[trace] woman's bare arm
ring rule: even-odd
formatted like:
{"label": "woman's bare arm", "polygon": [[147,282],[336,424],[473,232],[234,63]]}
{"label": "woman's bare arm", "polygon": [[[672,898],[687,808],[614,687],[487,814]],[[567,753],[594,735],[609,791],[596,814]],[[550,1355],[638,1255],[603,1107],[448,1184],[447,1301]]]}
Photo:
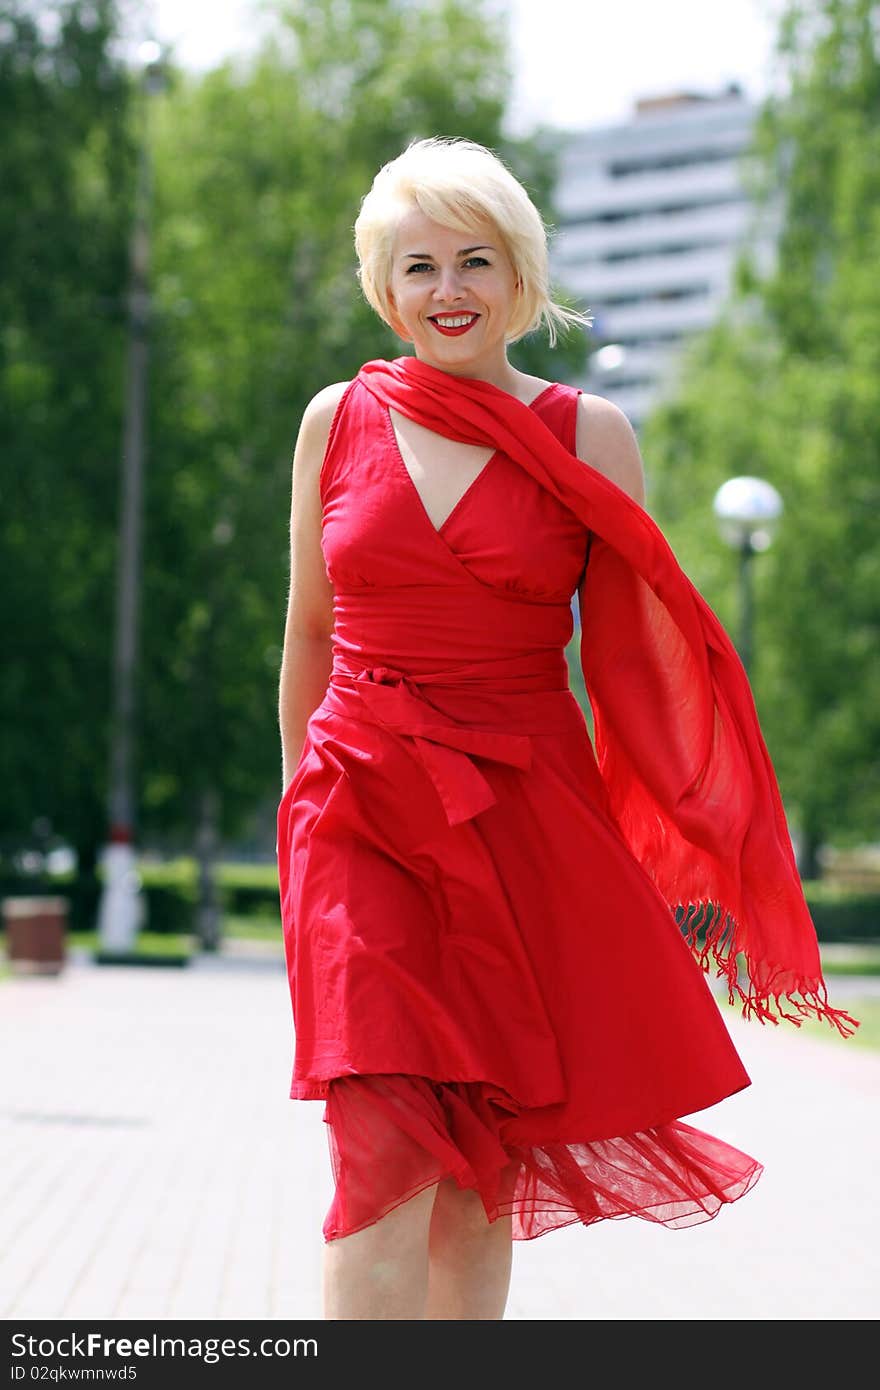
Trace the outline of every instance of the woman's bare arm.
{"label": "woman's bare arm", "polygon": [[279,686],[279,721],[282,751],[282,793],[286,789],[301,754],[308,720],[326,693],[332,661],[333,592],[321,549],[322,509],[319,487],[319,477],[334,413],[348,383],[342,382],[326,387],[311,400],[304,411],[294,451],[292,471],[290,533],[290,585]]}

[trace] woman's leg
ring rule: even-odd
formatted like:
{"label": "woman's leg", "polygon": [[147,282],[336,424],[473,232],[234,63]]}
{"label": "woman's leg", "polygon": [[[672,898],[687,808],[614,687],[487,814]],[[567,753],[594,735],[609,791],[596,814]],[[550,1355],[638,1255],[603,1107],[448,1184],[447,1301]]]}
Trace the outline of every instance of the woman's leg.
{"label": "woman's leg", "polygon": [[428,1291],[425,1318],[452,1320],[499,1320],[503,1318],[509,1287],[512,1262],[512,1217],[503,1215],[490,1224],[478,1193],[472,1189],[459,1189],[454,1179],[443,1179],[437,1187],[429,1233],[429,1264]]}
{"label": "woman's leg", "polygon": [[425,1189],[372,1224],[351,1234],[325,1243],[323,1276],[324,1315],[327,1320],[415,1320],[424,1318],[428,1283],[428,1239],[432,1209],[437,1185]]}

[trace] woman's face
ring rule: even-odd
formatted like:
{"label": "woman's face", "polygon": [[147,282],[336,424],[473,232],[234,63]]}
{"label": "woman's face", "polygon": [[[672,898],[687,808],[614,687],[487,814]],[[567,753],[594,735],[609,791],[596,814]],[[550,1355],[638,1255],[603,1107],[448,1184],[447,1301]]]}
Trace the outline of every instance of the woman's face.
{"label": "woman's face", "polygon": [[394,330],[403,340],[412,342],[417,357],[444,370],[472,377],[497,370],[506,360],[506,335],[517,301],[517,275],[495,226],[486,222],[464,231],[440,225],[414,207],[398,221],[393,244],[392,271],[388,294]]}

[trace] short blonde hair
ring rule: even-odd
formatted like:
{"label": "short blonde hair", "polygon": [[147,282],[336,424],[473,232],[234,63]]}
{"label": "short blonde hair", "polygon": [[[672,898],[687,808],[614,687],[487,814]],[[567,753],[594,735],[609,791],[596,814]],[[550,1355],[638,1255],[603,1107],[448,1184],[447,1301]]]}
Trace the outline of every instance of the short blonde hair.
{"label": "short blonde hair", "polygon": [[413,141],[404,152],[379,170],[361,205],[355,225],[355,246],[359,264],[358,277],[366,300],[386,323],[393,327],[388,292],[392,270],[392,246],[398,220],[414,207],[441,225],[469,231],[480,221],[496,226],[519,281],[519,303],[510,321],[507,338],[511,343],[544,325],[554,346],[558,329],[567,330],[571,324],[588,325],[591,317],[553,302],[549,280],[547,228],[525,189],[494,152],[475,142],[461,138],[435,137]]}

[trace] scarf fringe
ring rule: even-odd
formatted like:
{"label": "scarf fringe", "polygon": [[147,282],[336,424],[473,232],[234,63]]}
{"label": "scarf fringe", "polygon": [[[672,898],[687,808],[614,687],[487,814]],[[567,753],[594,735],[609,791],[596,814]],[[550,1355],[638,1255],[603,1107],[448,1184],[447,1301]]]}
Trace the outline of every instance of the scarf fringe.
{"label": "scarf fringe", "polygon": [[[726,978],[728,989],[728,1003],[733,1005],[738,997],[742,1004],[742,1016],[778,1025],[782,1018],[800,1028],[806,1016],[826,1022],[843,1037],[851,1036],[861,1024],[847,1012],[833,1007],[828,1002],[826,985],[822,979],[797,978],[792,985],[790,972],[774,968],[766,984],[758,988],[757,974],[767,975],[767,969],[763,962],[759,965],[738,948],[737,924],[733,915],[719,904],[705,900],[689,906],[679,926],[701,969],[708,974],[716,965],[715,978]],[[774,979],[784,978],[789,987],[774,988]]]}

